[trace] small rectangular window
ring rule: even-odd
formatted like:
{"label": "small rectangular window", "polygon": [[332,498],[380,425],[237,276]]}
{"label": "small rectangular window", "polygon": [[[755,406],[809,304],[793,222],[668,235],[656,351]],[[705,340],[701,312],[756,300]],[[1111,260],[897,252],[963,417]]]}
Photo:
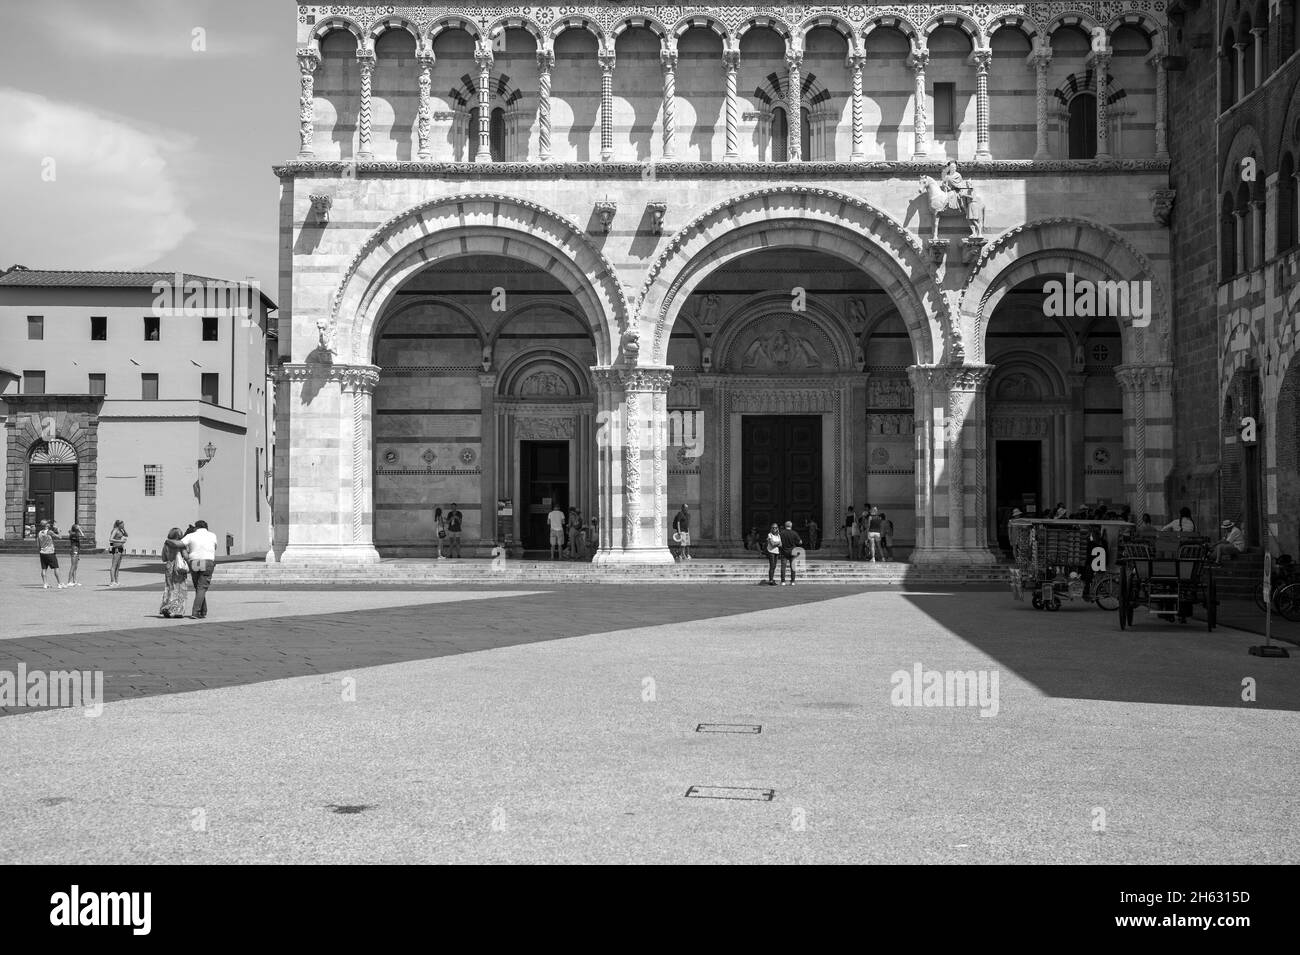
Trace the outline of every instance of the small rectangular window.
{"label": "small rectangular window", "polygon": [[955,88],[955,83],[947,82],[935,82],[934,87],[934,127],[936,135],[951,137],[956,135]]}
{"label": "small rectangular window", "polygon": [[142,400],[158,400],[159,394],[159,376],[155,373],[146,373],[141,375],[142,387]]}
{"label": "small rectangular window", "polygon": [[106,374],[102,373],[91,373],[89,376],[89,394],[102,396],[106,394]]}
{"label": "small rectangular window", "polygon": [[107,316],[92,316],[90,320],[91,322],[91,341],[107,341]]}
{"label": "small rectangular window", "polygon": [[144,340],[149,341],[156,341],[160,340],[160,316],[144,316]]}
{"label": "small rectangular window", "polygon": [[219,341],[218,328],[218,318],[214,316],[204,316],[202,319],[202,341]]}
{"label": "small rectangular window", "polygon": [[160,496],[162,491],[162,467],[158,465],[144,465],[144,489],[145,496]]}
{"label": "small rectangular window", "polygon": [[27,336],[28,340],[44,340],[44,323],[43,316],[27,316]]}
{"label": "small rectangular window", "polygon": [[218,404],[219,382],[219,375],[216,373],[203,373],[201,376],[201,400],[208,403]]}
{"label": "small rectangular window", "polygon": [[46,393],[46,374],[44,370],[25,370],[23,374],[22,390],[23,394],[37,395]]}

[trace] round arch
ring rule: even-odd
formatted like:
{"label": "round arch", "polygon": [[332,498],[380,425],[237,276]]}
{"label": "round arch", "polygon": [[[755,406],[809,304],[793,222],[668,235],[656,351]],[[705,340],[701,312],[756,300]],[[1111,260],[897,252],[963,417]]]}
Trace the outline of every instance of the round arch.
{"label": "round arch", "polygon": [[650,30],[662,40],[671,35],[667,26],[656,18],[645,14],[623,16],[612,24],[609,32],[611,39],[616,39],[629,29],[634,28],[645,28]]}
{"label": "round arch", "polygon": [[366,42],[365,33],[357,23],[347,17],[335,15],[323,19],[313,27],[311,34],[311,42],[318,52],[320,41],[329,33],[338,30],[350,33],[356,41],[358,51],[363,50]]}
{"label": "round arch", "polygon": [[910,46],[914,49],[924,46],[917,27],[909,18],[896,14],[876,14],[864,21],[861,31],[863,41],[872,32],[879,27],[892,28],[903,34],[909,42]]}
{"label": "round arch", "polygon": [[779,17],[768,15],[752,15],[739,22],[734,31],[734,38],[737,43],[750,30],[756,28],[767,28],[773,30],[789,44],[797,36],[802,43],[802,33],[797,33],[788,22]]}
{"label": "round arch", "polygon": [[33,443],[28,450],[28,460],[30,464],[41,465],[74,465],[78,463],[78,456],[76,448],[68,441],[58,438],[48,439],[41,439]]}
{"label": "round arch", "polygon": [[833,14],[817,14],[805,18],[797,27],[796,34],[799,38],[801,47],[805,44],[808,33],[817,28],[827,28],[836,30],[847,40],[850,54],[860,46],[860,41],[852,25],[848,20]]}
{"label": "round arch", "polygon": [[[790,296],[782,292],[761,292],[748,297],[728,310],[719,320],[717,337],[714,346],[714,368],[728,370],[736,344],[750,326],[764,321],[777,312],[789,313]],[[805,311],[798,317],[814,327],[829,347],[829,357],[833,363],[833,371],[852,371],[857,345],[846,333],[840,318],[823,303],[810,297]]]}
{"label": "round arch", "polygon": [[1058,368],[1040,354],[1027,349],[1012,349],[999,354],[997,364],[989,382],[988,401],[995,402],[1007,400],[1022,401],[1026,398],[1006,396],[1003,392],[1003,384],[1009,377],[1019,374],[1024,375],[1038,387],[1039,391],[1037,398],[1045,400],[1063,400],[1069,397],[1069,388]]}
{"label": "round arch", "polygon": [[[423,294],[404,301],[395,308],[380,315],[378,325],[372,338],[377,338],[384,325],[411,311],[427,305],[434,305],[453,313],[477,336],[481,348],[487,347],[488,343],[483,329],[468,308],[455,300],[432,294]],[[374,353],[372,340],[371,362],[373,360]]]}
{"label": "round arch", "polygon": [[[1088,14],[1077,10],[1061,13],[1048,22],[1042,33],[1050,41],[1051,37],[1058,29],[1072,27],[1080,30],[1086,34],[1091,34],[1093,29],[1100,26],[1097,20]],[[1109,30],[1106,35],[1109,41]]]}
{"label": "round arch", "polygon": [[451,14],[434,17],[429,24],[427,34],[430,48],[434,39],[443,32],[450,29],[461,30],[476,40],[480,38],[481,34],[478,24],[466,17]]}
{"label": "round arch", "polygon": [[652,338],[649,364],[665,363],[668,335],[683,304],[698,284],[719,267],[748,252],[784,245],[782,235],[798,241],[799,245],[834,255],[860,266],[898,306],[911,340],[916,362],[929,365],[942,354],[950,358],[961,351],[931,269],[917,239],[885,213],[856,197],[813,187],[773,187],[742,194],[716,205],[679,230],[650,268],[643,286],[639,314],[642,335]]}
{"label": "round arch", "polygon": [[562,386],[566,391],[560,396],[568,398],[585,398],[591,396],[592,388],[589,371],[585,368],[569,353],[552,348],[534,348],[515,356],[501,369],[497,379],[496,396],[502,398],[511,398],[559,394],[558,392],[544,390],[530,391],[527,381],[539,373],[555,375],[555,383]]}
{"label": "round arch", "polygon": [[[484,342],[484,347],[490,349],[494,352],[501,335],[516,321],[526,317],[529,311],[538,308],[538,302],[532,301],[517,304],[509,308],[501,320],[491,331]],[[564,302],[552,301],[545,304],[546,308],[560,312],[578,321],[587,332],[592,332],[587,320],[580,310]]]}
{"label": "round arch", "polygon": [[610,49],[607,38],[598,23],[583,16],[575,14],[558,18],[549,29],[552,42],[569,29],[584,30],[596,38],[598,50],[603,51]]}
{"label": "round arch", "polygon": [[1267,174],[1266,170],[1270,169],[1259,133],[1252,125],[1244,125],[1237,132],[1231,141],[1221,173],[1220,182],[1226,184],[1231,183],[1235,186],[1240,180],[1241,160],[1250,156],[1256,160],[1255,181],[1258,185],[1251,192],[1261,188]]}
{"label": "round arch", "polygon": [[345,325],[346,347],[339,356],[341,361],[361,361],[371,353],[377,320],[398,288],[414,273],[437,261],[475,253],[491,254],[523,260],[555,276],[577,299],[594,334],[600,363],[609,363],[619,329],[626,327],[627,306],[611,263],[588,241],[576,223],[533,202],[508,196],[481,193],[437,198],[393,217],[365,241],[346,270],[334,296],[328,325],[334,331]]}
{"label": "round arch", "polygon": [[1150,327],[1138,330],[1129,322],[1120,322],[1123,350],[1127,361],[1160,360],[1164,355],[1145,355],[1145,342],[1154,336],[1163,352],[1167,347],[1169,326],[1167,296],[1149,260],[1116,230],[1088,220],[1064,217],[1034,221],[1006,232],[987,246],[976,264],[961,299],[962,330],[977,363],[983,361],[988,321],[1001,298],[1011,289],[1030,278],[1068,272],[1092,281],[1150,281],[1151,299]]}
{"label": "round arch", "polygon": [[1030,17],[1017,14],[1006,13],[996,17],[990,21],[987,31],[987,36],[991,40],[992,36],[1005,27],[1018,29],[1032,42],[1040,31],[1036,22]]}
{"label": "round arch", "polygon": [[671,34],[679,40],[691,28],[707,28],[722,38],[725,50],[730,38],[728,30],[720,20],[706,14],[692,14],[682,18],[674,23],[671,29]]}
{"label": "round arch", "polygon": [[486,36],[490,39],[494,40],[506,31],[514,29],[523,30],[531,35],[535,41],[539,53],[548,48],[550,40],[547,34],[540,25],[531,18],[517,14],[511,14],[498,18],[490,23],[486,31]]}
{"label": "round arch", "polygon": [[921,35],[927,39],[938,29],[945,26],[957,28],[967,35],[975,50],[987,46],[987,39],[976,21],[968,15],[953,11],[944,11],[933,15],[922,24]]}
{"label": "round arch", "polygon": [[394,29],[405,31],[415,40],[416,50],[422,50],[424,41],[418,28],[413,22],[403,17],[394,15],[381,18],[370,25],[366,31],[366,35],[372,47],[374,43],[382,34]]}

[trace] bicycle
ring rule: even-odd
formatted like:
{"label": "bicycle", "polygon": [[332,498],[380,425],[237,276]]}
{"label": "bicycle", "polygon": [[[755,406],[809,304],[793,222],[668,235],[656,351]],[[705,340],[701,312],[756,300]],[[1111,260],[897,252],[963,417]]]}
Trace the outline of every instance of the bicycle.
{"label": "bicycle", "polygon": [[[1275,612],[1280,614],[1286,619],[1293,622],[1300,622],[1300,582],[1284,579],[1273,584],[1270,593],[1270,602]],[[1254,598],[1258,609],[1262,612],[1267,612],[1261,586],[1255,590]]]}

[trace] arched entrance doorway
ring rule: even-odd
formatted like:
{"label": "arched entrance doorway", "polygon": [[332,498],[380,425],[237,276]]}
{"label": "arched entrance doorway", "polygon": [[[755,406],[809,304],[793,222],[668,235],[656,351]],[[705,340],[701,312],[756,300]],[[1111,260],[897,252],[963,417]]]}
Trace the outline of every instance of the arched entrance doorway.
{"label": "arched entrance doorway", "polygon": [[1006,523],[1014,507],[1040,517],[1062,502],[1071,514],[1085,504],[1092,510],[1101,503],[1118,511],[1126,504],[1123,473],[1124,435],[1123,398],[1114,370],[1121,362],[1121,331],[1114,317],[1061,314],[1049,297],[1053,282],[1065,283],[1066,275],[1043,274],[1017,284],[997,303],[984,336],[986,361],[994,367],[987,398],[989,517],[997,529],[999,545],[1006,547]]}
{"label": "arched entrance doorway", "polygon": [[62,530],[66,531],[77,519],[78,511],[77,482],[78,472],[76,451],[67,441],[56,439],[35,442],[29,452],[26,500],[35,502],[34,527],[39,527],[41,520],[51,520]]}
{"label": "arched entrance doorway", "polygon": [[[1249,547],[1262,545],[1263,474],[1261,460],[1261,444],[1264,439],[1260,397],[1260,377],[1256,367],[1239,368],[1233,375],[1224,402],[1221,430],[1222,442],[1220,473],[1220,519],[1232,520],[1240,526]],[[1218,527],[1208,526],[1213,522],[1204,522],[1197,527],[1210,536],[1218,535]],[[1254,436],[1245,431],[1244,421],[1248,418],[1254,421]],[[1285,426],[1279,413],[1279,427]]]}
{"label": "arched entrance doorway", "polygon": [[552,274],[527,262],[496,254],[471,254],[443,260],[409,277],[390,298],[375,335],[373,363],[382,369],[373,397],[374,541],[381,554],[430,556],[437,551],[435,514],[462,512],[463,555],[486,554],[496,540],[539,550],[546,548],[545,517],[553,505],[579,508],[588,520],[594,502],[594,405],[588,368],[596,363],[595,338],[575,296]]}

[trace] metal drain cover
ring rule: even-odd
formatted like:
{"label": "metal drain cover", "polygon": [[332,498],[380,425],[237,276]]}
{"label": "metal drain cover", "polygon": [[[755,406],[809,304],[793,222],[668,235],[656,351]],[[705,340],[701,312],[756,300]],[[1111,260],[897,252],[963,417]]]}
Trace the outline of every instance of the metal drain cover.
{"label": "metal drain cover", "polygon": [[707,733],[759,734],[763,728],[758,724],[701,723],[697,725],[695,732]]}
{"label": "metal drain cover", "polygon": [[332,804],[325,807],[336,814],[357,814],[376,807],[372,805],[336,805]]}
{"label": "metal drain cover", "polygon": [[702,786],[691,786],[684,795],[688,798],[700,798],[753,801],[772,801],[776,792],[769,788],[734,787]]}

